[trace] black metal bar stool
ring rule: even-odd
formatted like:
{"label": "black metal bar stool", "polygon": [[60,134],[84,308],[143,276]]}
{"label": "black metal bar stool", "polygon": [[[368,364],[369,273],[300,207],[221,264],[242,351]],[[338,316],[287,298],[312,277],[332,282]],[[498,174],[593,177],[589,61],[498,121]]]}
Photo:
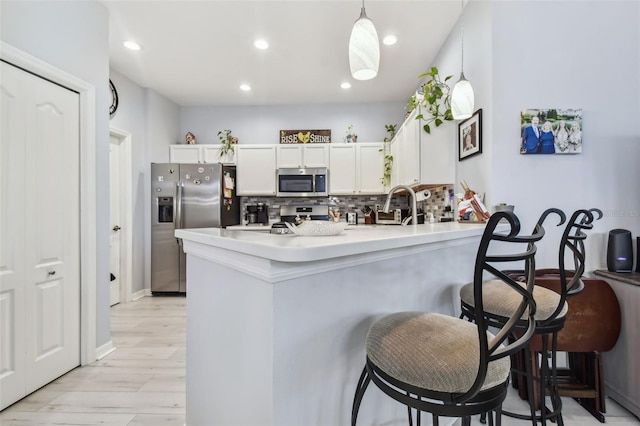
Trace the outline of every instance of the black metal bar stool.
{"label": "black metal bar stool", "polygon": [[[407,406],[410,426],[414,423],[412,410],[416,410],[416,424],[420,424],[421,412],[432,413],[434,425],[438,425],[438,416],[461,417],[464,425],[470,424],[470,416],[486,412],[494,413],[499,426],[501,406],[506,396],[509,379],[510,363],[509,356],[527,344],[535,329],[535,303],[532,296],[534,281],[536,243],[545,233],[540,227],[533,235],[521,236],[519,220],[512,212],[498,212],[490,218],[481,240],[475,263],[473,289],[479,312],[483,312],[484,289],[482,276],[489,272],[519,295],[519,302],[510,319],[504,322],[495,334],[488,331],[489,321],[485,315],[479,314],[474,323],[455,317],[425,312],[403,312],[386,315],[371,326],[366,339],[366,362],[355,392],[352,410],[351,425],[355,426],[365,391],[371,382],[393,399]],[[527,273],[527,283],[517,282],[495,266],[504,262],[520,262]],[[502,247],[508,242],[509,254],[489,254],[489,249],[495,252],[493,241]],[[511,228],[508,232],[495,231],[501,219],[506,219]],[[513,334],[517,325],[522,332],[512,342],[507,341]]]}
{"label": "black metal bar stool", "polygon": [[[558,390],[556,358],[558,333],[563,328],[568,310],[567,298],[582,291],[584,285],[581,280],[584,269],[584,242],[586,235],[583,230],[592,228],[593,215],[590,210],[583,209],[574,212],[564,229],[559,248],[559,269],[557,270],[560,283],[560,293],[541,286],[534,286],[533,295],[536,302],[535,334],[541,341],[539,374],[535,376],[532,370],[532,351],[527,343],[519,355],[522,361],[517,363],[514,356],[512,363],[512,374],[514,378],[521,374],[525,376],[530,409],[529,415],[503,411],[505,415],[519,419],[530,420],[534,425],[539,421],[545,426],[547,420],[557,421],[559,425],[563,425],[562,412],[562,403]],[[488,315],[491,326],[499,326],[510,319],[517,304],[511,299],[518,296],[499,280],[485,281],[485,298],[483,308],[484,315]],[[477,310],[472,284],[467,284],[460,291],[462,316],[476,322]],[[564,221],[565,215],[559,209],[548,209],[541,216],[535,228],[540,230],[546,217],[553,212],[561,217],[560,226]],[[568,271],[565,267],[565,254],[572,254],[575,271]],[[522,271],[503,271],[517,280]],[[544,403],[547,393],[550,397],[552,409],[548,409]],[[534,380],[538,382],[538,396],[534,396]],[[536,414],[537,406],[535,401],[540,401],[540,415]],[[513,338],[517,338],[520,332],[516,326]],[[520,329],[524,330],[526,325],[524,321]],[[518,367],[524,364],[525,372]]]}

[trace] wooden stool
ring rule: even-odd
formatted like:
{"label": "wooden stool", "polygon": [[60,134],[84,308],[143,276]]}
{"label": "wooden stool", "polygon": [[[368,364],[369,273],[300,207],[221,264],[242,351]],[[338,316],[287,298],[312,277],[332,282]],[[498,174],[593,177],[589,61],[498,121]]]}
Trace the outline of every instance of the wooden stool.
{"label": "wooden stool", "polygon": [[[568,352],[568,368],[557,369],[559,395],[572,397],[596,418],[601,422],[605,421],[602,413],[606,412],[605,401],[605,390],[601,354],[613,348],[618,338],[621,327],[621,316],[619,303],[613,290],[607,282],[599,279],[583,279],[585,286],[583,291],[568,300],[569,307],[564,327],[558,334],[558,351]],[[536,277],[536,284],[556,291],[560,291],[560,282],[557,276],[551,274]],[[534,336],[529,345],[531,352],[538,356],[543,345],[540,336]],[[520,377],[517,386],[521,399],[528,399],[525,377]],[[532,362],[534,376],[539,376],[538,362]],[[535,390],[536,407],[540,407],[539,392]],[[534,380],[534,389],[538,389],[538,382]],[[523,358],[518,356],[518,362],[522,363]]]}

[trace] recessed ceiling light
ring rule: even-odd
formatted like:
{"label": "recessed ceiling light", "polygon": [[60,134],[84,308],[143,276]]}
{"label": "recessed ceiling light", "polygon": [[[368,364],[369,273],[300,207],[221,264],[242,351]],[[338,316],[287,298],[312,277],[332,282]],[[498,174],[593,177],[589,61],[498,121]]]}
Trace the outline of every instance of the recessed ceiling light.
{"label": "recessed ceiling light", "polygon": [[131,50],[136,51],[138,51],[142,49],[142,46],[138,43],[132,40],[128,40],[123,42],[124,46]]}
{"label": "recessed ceiling light", "polygon": [[269,45],[267,41],[262,39],[258,39],[254,41],[254,46],[258,49],[263,50],[268,49]]}
{"label": "recessed ceiling light", "polygon": [[351,84],[348,82],[345,82],[341,83],[340,87],[343,89],[347,89],[351,88]]}
{"label": "recessed ceiling light", "polygon": [[241,84],[240,87],[241,90],[245,91],[249,91],[251,90],[251,86],[247,84]]}
{"label": "recessed ceiling light", "polygon": [[397,37],[394,35],[386,35],[383,40],[383,44],[390,46],[390,45],[394,45],[397,41]]}

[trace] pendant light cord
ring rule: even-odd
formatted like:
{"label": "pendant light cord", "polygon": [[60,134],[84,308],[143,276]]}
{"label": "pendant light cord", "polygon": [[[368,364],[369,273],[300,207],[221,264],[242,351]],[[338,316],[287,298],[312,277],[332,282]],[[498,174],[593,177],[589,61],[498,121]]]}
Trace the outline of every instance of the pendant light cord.
{"label": "pendant light cord", "polygon": [[461,0],[461,24],[462,28],[461,33],[461,74],[464,75],[464,24],[463,20],[464,16],[464,0]]}

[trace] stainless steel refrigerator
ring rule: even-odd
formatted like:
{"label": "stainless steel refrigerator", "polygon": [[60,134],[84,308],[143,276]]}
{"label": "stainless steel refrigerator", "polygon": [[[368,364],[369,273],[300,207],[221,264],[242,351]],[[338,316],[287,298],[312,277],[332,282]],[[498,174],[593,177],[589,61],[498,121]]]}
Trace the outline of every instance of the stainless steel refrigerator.
{"label": "stainless steel refrigerator", "polygon": [[186,259],[181,240],[175,237],[174,230],[184,228],[223,227],[240,224],[240,208],[235,189],[236,167],[219,164],[197,164],[151,163],[151,291],[155,293],[186,293]]}

